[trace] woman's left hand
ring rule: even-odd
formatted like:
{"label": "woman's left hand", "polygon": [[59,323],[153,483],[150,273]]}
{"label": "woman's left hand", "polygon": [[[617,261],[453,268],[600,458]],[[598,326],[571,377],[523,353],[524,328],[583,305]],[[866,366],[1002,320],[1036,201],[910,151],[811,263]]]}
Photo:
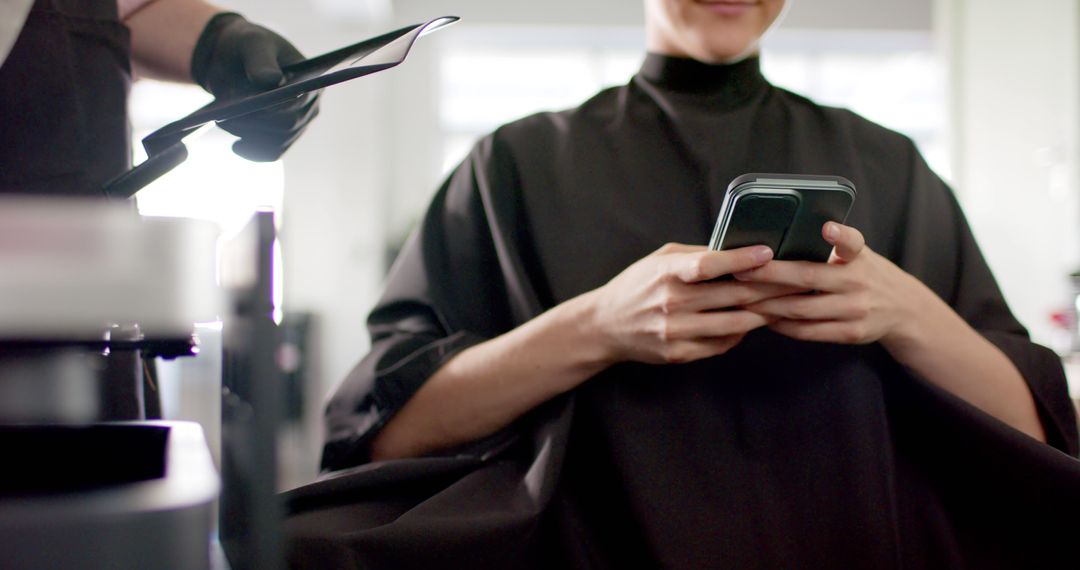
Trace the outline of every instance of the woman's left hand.
{"label": "woman's left hand", "polygon": [[933,306],[934,295],[921,282],[866,246],[863,235],[856,229],[832,221],[823,225],[822,236],[835,248],[828,263],[793,261],[772,261],[762,267],[734,275],[741,281],[787,285],[814,291],[809,294],[797,294],[769,299],[746,306],[748,310],[777,320],[768,326],[779,333],[800,340],[849,344],[864,344],[880,341],[890,349],[900,348],[894,345],[912,337],[921,307]]}
{"label": "woman's left hand", "polygon": [[1031,392],[1020,372],[1004,353],[980,334],[924,284],[866,246],[862,234],[853,228],[830,222],[823,226],[823,237],[835,247],[828,263],[812,262],[772,261],[756,269],[734,274],[741,281],[789,286],[816,292],[776,297],[745,305],[744,309],[757,313],[771,321],[769,328],[794,339],[843,344],[863,344],[878,342],[900,363],[917,375],[963,399],[1000,420],[1040,441],[1047,441]]}

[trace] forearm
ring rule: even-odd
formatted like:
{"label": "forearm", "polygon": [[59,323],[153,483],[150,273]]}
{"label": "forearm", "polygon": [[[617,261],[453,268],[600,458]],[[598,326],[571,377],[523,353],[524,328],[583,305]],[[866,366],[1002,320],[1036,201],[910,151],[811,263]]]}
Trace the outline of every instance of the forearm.
{"label": "forearm", "polygon": [[192,83],[191,60],[196,42],[211,17],[222,10],[201,0],[155,0],[130,16],[125,21],[131,32],[132,59],[139,73],[155,78]]}
{"label": "forearm", "polygon": [[947,305],[927,289],[926,296],[922,303],[920,315],[904,333],[892,339],[883,339],[883,344],[897,360],[927,380],[963,399],[987,413],[1040,441],[1046,440],[1031,392],[1018,369],[1004,353],[970,326]]}
{"label": "forearm", "polygon": [[414,456],[472,441],[493,434],[538,405],[577,386],[616,362],[632,361],[654,363],[687,362],[722,354],[737,344],[746,333],[767,323],[767,319],[747,311],[720,311],[738,304],[791,293],[791,288],[716,281],[718,277],[759,267],[772,257],[768,248],[753,247],[721,252],[698,246],[668,244],[630,266],[603,286],[561,304],[512,331],[463,351],[438,369],[372,441],[371,456],[374,460]]}
{"label": "forearm", "polygon": [[452,447],[493,434],[530,410],[555,396],[570,390],[610,365],[608,351],[596,340],[600,337],[589,329],[591,304],[587,294],[562,304],[505,334],[465,350],[443,365],[390,421],[372,442],[371,455],[373,460],[417,456],[432,451]]}

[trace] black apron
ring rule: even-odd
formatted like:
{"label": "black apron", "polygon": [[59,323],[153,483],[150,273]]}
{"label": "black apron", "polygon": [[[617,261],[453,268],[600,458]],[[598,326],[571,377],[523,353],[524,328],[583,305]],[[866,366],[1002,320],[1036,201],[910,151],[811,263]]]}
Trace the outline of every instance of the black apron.
{"label": "black apron", "polygon": [[2,193],[100,195],[103,183],[130,168],[130,146],[127,116],[127,95],[131,84],[129,30],[119,21],[116,3],[112,1],[60,0],[35,0],[22,31],[8,57],[0,67],[0,187]]}
{"label": "black apron", "polygon": [[[116,1],[60,0],[36,0],[8,57],[0,67],[0,193],[103,196],[103,183],[131,168],[130,130],[127,117],[127,99],[131,83],[130,32],[119,19]],[[159,416],[156,394],[144,406],[143,372],[152,369],[133,351],[115,351],[104,360],[101,387],[100,418],[110,420],[140,419]]]}

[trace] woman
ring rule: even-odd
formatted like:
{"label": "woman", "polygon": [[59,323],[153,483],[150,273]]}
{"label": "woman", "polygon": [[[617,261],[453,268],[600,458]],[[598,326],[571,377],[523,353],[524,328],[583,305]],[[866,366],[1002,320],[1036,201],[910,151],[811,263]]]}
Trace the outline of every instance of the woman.
{"label": "woman", "polygon": [[[551,567],[873,568],[1011,564],[1040,535],[989,553],[982,543],[998,536],[972,523],[960,471],[941,476],[935,463],[958,437],[979,457],[1007,456],[1014,448],[1074,467],[1071,460],[1040,442],[1076,455],[1077,431],[1056,355],[1032,343],[1009,312],[950,192],[927,167],[909,140],[843,110],[825,108],[768,84],[758,71],[757,42],[783,11],[784,1],[646,0],[647,59],[627,86],[606,90],[572,111],[536,115],[508,125],[483,140],[443,187],[391,275],[384,297],[369,319],[373,349],[341,387],[329,405],[324,468],[337,469],[367,461],[426,456],[513,454],[522,444],[499,447],[505,436],[567,426],[555,439],[536,439],[523,479],[537,523],[521,526],[516,540],[533,544]],[[849,177],[860,191],[847,225],[828,223],[821,230],[835,252],[828,264],[775,261],[764,246],[716,253],[698,245],[707,239],[728,182],[746,172],[833,174]],[[484,564],[520,564],[496,545],[488,545]],[[363,541],[352,535],[352,553],[364,553]]]}

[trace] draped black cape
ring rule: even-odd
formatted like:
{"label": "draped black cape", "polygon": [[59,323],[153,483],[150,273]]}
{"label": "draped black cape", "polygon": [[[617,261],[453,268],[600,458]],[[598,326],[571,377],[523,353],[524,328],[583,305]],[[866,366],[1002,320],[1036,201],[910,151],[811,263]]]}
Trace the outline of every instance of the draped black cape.
{"label": "draped black cape", "polygon": [[[755,58],[722,67],[651,54],[629,84],[603,91],[573,111],[538,114],[502,127],[481,141],[441,188],[389,275],[385,294],[368,319],[373,346],[328,405],[322,480],[287,493],[289,553],[294,567],[419,568],[987,568],[1080,567],[1080,478],[1076,421],[1058,356],[1033,343],[1010,312],[949,189],[925,164],[910,140],[844,110],[824,107],[765,82]],[[562,301],[595,288],[666,242],[700,244],[707,241],[728,182],[744,172],[839,174],[854,182],[859,193],[848,223],[865,233],[868,245],[926,284],[1013,361],[1031,387],[1050,445],[1038,443],[904,370],[878,345],[850,346],[801,342],[757,330],[726,355],[683,365],[619,364],[527,415],[496,436],[434,457],[367,464],[369,440],[441,364],[466,347],[508,331]]]}

